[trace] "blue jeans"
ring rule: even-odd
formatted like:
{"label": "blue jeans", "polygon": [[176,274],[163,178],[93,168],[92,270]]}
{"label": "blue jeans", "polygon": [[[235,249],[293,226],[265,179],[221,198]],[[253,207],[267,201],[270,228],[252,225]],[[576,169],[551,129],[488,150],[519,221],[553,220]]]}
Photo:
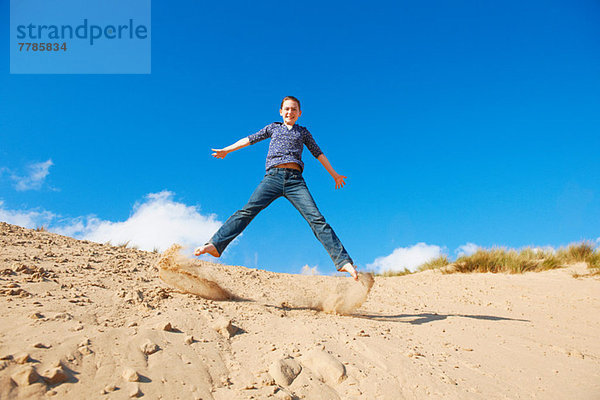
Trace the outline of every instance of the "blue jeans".
{"label": "blue jeans", "polygon": [[230,242],[241,233],[256,215],[276,199],[282,196],[289,200],[309,224],[315,235],[325,248],[338,270],[346,263],[353,262],[335,233],[317,208],[316,204],[309,191],[300,171],[286,168],[271,168],[265,175],[245,206],[233,214],[220,228],[208,242],[214,245],[220,255],[221,255]]}

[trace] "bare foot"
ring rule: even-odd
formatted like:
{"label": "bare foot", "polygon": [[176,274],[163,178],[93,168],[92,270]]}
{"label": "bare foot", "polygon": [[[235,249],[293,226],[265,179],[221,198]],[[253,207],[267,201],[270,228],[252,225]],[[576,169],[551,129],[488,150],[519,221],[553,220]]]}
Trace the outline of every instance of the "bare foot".
{"label": "bare foot", "polygon": [[355,281],[358,281],[358,273],[356,268],[350,263],[347,263],[338,270],[341,271],[348,272],[352,277]]}
{"label": "bare foot", "polygon": [[209,243],[195,249],[194,254],[196,256],[207,253],[217,258],[221,256],[220,255],[214,245],[210,243]]}

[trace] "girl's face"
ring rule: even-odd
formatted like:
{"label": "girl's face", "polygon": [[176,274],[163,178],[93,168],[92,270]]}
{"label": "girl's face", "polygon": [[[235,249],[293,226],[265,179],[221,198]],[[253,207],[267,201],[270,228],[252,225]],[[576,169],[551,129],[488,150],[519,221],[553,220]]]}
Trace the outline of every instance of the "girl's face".
{"label": "girl's face", "polygon": [[286,100],[283,104],[282,108],[280,110],[280,114],[283,118],[285,124],[290,125],[294,125],[297,120],[301,115],[302,113],[298,106],[297,102],[293,100]]}

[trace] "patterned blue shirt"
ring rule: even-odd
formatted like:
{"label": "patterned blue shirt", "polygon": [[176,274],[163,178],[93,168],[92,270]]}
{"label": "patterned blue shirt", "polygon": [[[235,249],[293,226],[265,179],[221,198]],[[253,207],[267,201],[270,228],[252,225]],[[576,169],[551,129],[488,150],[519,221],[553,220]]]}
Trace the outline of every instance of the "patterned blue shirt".
{"label": "patterned blue shirt", "polygon": [[299,164],[303,171],[304,165],[301,159],[304,144],[316,158],[323,153],[308,130],[304,127],[295,124],[292,129],[288,129],[282,122],[274,122],[248,137],[251,145],[267,138],[271,138],[268,152],[266,160],[266,171],[271,168],[280,164],[292,162]]}

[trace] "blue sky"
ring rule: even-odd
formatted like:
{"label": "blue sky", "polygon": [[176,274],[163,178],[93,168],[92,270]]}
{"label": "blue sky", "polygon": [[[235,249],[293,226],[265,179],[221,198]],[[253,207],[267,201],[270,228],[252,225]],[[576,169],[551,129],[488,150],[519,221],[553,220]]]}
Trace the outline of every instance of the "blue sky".
{"label": "blue sky", "polygon": [[[148,75],[9,75],[9,30],[0,30],[3,52],[0,75],[0,219],[32,227],[43,225],[65,234],[116,243],[128,240],[143,247],[163,247],[171,241],[200,244],[248,198],[262,177],[268,142],[262,142],[218,160],[210,157],[210,148],[224,147],[278,119],[279,99],[291,93],[303,100],[300,124],[308,127],[336,170],[348,177],[346,187],[335,191],[333,180],[308,151],[304,151],[305,177],[318,205],[359,266],[399,268],[407,265],[406,257],[420,258],[445,252],[454,258],[462,246],[559,246],[584,239],[600,238],[600,24],[600,2],[592,1],[420,2],[228,2],[221,4],[187,1],[174,7],[163,2],[152,3],[152,73]],[[304,264],[330,274],[334,266],[302,217],[282,198],[260,214],[223,256],[222,262],[284,272],[299,272]],[[0,26],[9,26],[9,3],[3,0]]]}

